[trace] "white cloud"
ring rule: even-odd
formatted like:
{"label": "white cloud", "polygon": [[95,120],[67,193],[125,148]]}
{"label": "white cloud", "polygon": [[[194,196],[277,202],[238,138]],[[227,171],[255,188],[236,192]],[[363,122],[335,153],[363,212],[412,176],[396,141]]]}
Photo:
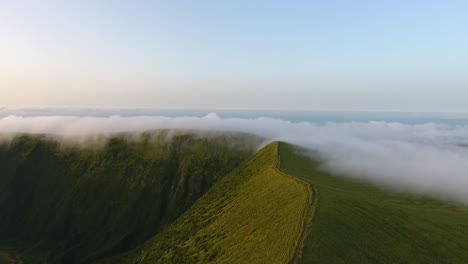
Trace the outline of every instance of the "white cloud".
{"label": "white cloud", "polygon": [[319,152],[325,157],[324,168],[344,176],[363,178],[407,191],[432,195],[468,204],[468,126],[452,126],[432,123],[412,125],[384,122],[359,122],[318,124],[307,122],[295,123],[284,120],[269,118],[257,118],[253,119],[237,118],[224,119],[212,113],[204,117],[182,116],[177,117],[147,116],[124,117],[118,116],[105,117],[67,116],[27,116],[9,115],[0,118],[0,132],[52,133],[68,135],[83,135],[130,131],[138,131],[165,128],[236,131],[256,134],[274,140],[281,140],[303,146]]}

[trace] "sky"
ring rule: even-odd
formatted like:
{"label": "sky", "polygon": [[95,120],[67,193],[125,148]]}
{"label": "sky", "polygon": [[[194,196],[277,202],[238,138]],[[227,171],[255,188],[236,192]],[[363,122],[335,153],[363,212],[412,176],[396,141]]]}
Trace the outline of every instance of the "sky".
{"label": "sky", "polygon": [[207,1],[148,1],[70,1],[0,0],[0,106],[45,106],[195,109],[248,109],[410,111],[453,112],[468,112],[468,2],[447,0],[377,1],[261,1]]}

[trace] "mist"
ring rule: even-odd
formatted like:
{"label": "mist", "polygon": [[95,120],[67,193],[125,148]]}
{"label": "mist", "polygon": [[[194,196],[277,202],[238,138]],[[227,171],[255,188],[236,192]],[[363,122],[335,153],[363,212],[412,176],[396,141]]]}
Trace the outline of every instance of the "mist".
{"label": "mist", "polygon": [[364,179],[399,190],[428,195],[444,199],[468,204],[468,126],[459,126],[431,123],[411,125],[393,122],[361,122],[333,123],[291,122],[286,120],[271,118],[221,118],[214,112],[203,117],[183,116],[175,117],[153,116],[144,116],[124,117],[120,116],[100,117],[72,116],[25,116],[9,115],[0,118],[0,141],[11,140],[13,133],[39,133],[54,134],[66,137],[81,138],[99,134],[109,134],[123,132],[138,132],[157,129],[183,129],[203,131],[223,131],[248,133],[267,138],[268,142],[278,140],[298,145],[310,150],[310,155],[319,154],[325,170],[344,177]]}

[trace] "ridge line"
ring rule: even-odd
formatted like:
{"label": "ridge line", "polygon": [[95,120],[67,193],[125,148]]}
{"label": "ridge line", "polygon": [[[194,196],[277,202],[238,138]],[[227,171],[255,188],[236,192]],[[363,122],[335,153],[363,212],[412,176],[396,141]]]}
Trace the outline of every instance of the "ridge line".
{"label": "ridge line", "polygon": [[318,197],[317,196],[317,191],[315,186],[303,180],[298,177],[288,174],[280,169],[280,152],[279,150],[280,142],[276,142],[276,160],[274,169],[278,171],[282,175],[290,178],[298,182],[305,187],[308,193],[308,204],[303,216],[303,224],[301,228],[301,231],[294,250],[294,253],[289,262],[289,264],[297,264],[301,255],[304,242],[307,236],[309,224],[312,222],[317,206]]}

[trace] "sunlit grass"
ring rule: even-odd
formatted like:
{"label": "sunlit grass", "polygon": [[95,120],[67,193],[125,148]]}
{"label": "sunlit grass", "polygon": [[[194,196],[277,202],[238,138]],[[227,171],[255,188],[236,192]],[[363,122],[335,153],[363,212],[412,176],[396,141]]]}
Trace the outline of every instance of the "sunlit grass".
{"label": "sunlit grass", "polygon": [[131,253],[126,256],[111,259],[108,263],[114,263],[118,261],[125,263],[205,263],[209,262],[224,263],[288,263],[292,257],[302,229],[304,217],[310,201],[310,193],[307,185],[282,173],[275,168],[278,143],[272,143],[260,151],[253,157],[219,182],[173,225],[166,231],[147,242],[142,248]]}

